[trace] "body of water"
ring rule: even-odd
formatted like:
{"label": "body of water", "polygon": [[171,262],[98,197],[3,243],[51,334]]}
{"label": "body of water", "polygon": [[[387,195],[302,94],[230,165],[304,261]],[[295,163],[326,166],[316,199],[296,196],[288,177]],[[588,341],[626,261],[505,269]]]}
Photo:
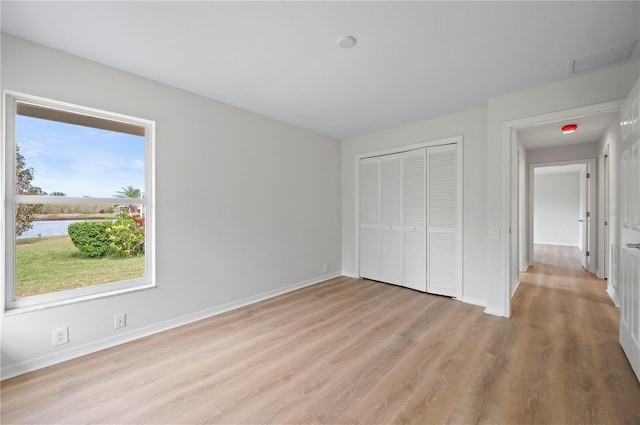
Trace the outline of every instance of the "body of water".
{"label": "body of water", "polygon": [[22,234],[19,238],[44,237],[51,236],[68,235],[67,229],[69,224],[85,220],[44,220],[42,221],[32,221],[33,228]]}

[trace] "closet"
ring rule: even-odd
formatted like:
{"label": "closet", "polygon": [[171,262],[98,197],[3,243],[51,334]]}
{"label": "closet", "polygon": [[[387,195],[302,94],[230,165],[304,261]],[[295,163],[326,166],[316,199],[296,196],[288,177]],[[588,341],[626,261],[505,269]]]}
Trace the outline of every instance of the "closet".
{"label": "closet", "polygon": [[403,286],[425,292],[458,297],[461,283],[459,245],[460,230],[458,149],[455,143],[363,158],[359,159],[358,186],[359,273],[360,277]]}

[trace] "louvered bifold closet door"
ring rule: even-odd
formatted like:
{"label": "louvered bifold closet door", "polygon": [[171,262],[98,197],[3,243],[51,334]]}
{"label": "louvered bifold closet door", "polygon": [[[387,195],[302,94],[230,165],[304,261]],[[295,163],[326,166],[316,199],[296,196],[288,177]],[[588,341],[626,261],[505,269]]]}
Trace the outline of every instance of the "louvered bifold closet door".
{"label": "louvered bifold closet door", "polygon": [[436,294],[457,297],[457,250],[457,219],[458,215],[457,194],[457,150],[456,145],[445,145],[427,148],[427,291]]}
{"label": "louvered bifold closet door", "polygon": [[379,209],[380,176],[379,161],[377,158],[360,159],[359,176],[359,260],[360,277],[376,280],[380,280],[380,253],[379,222],[380,218]]}
{"label": "louvered bifold closet door", "polygon": [[380,281],[395,284],[402,285],[403,262],[402,219],[402,154],[393,154],[380,157],[380,212]]}
{"label": "louvered bifold closet door", "polygon": [[426,277],[426,155],[425,148],[403,153],[403,233],[404,255],[404,269],[403,286],[425,292],[427,290]]}

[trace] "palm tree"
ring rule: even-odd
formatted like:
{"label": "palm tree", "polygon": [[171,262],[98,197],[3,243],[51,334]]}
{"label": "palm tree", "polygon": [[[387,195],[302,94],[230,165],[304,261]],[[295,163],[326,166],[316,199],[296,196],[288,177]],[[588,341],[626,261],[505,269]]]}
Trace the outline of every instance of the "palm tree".
{"label": "palm tree", "polygon": [[[140,189],[136,189],[131,186],[124,187],[115,193],[115,197],[124,198],[141,198],[141,193]],[[137,205],[128,205],[127,208],[129,214],[133,214],[137,213]]]}

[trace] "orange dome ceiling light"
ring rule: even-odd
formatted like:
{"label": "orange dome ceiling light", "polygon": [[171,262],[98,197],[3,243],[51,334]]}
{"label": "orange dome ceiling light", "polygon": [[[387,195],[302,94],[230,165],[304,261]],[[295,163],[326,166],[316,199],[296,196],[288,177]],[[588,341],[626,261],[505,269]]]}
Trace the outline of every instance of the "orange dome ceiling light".
{"label": "orange dome ceiling light", "polygon": [[570,124],[563,126],[561,129],[562,133],[567,134],[569,134],[574,132],[577,130],[578,126],[577,124]]}

